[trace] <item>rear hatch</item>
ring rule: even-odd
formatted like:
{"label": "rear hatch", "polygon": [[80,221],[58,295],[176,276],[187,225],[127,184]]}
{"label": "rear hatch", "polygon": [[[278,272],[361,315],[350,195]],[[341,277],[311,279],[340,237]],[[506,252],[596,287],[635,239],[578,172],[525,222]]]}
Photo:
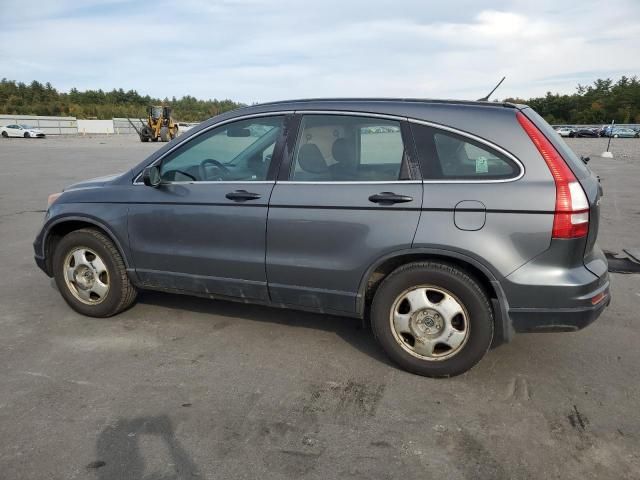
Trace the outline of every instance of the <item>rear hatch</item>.
{"label": "rear hatch", "polygon": [[526,107],[520,111],[527,116],[549,141],[563,158],[581,185],[587,197],[589,204],[589,227],[584,249],[584,265],[592,272],[599,277],[607,273],[607,263],[603,253],[596,243],[599,229],[600,209],[600,204],[603,193],[599,179],[573,151],[553,128],[539,115],[533,109]]}

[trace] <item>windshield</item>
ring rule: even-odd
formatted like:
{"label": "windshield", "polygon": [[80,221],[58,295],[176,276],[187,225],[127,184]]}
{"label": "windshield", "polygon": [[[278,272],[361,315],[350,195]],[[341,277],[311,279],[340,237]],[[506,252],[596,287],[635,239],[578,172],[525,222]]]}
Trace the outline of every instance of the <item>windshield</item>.
{"label": "windshield", "polygon": [[22,124],[18,125],[24,129],[33,129],[34,127],[24,124]]}

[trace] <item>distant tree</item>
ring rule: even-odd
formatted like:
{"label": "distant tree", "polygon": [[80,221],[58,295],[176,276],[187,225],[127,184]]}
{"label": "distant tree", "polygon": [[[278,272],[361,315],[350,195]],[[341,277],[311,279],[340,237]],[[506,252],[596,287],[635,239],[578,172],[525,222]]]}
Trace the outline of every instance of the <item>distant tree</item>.
{"label": "distant tree", "polygon": [[43,84],[35,80],[28,84],[2,78],[0,82],[0,113],[8,114],[67,115],[83,118],[109,119],[115,117],[145,117],[147,105],[170,105],[173,109],[175,118],[185,121],[201,121],[213,115],[237,108],[242,104],[229,100],[199,100],[188,95],[178,99],[173,95],[170,101],[167,96],[163,99],[152,98],[148,95],[142,96],[135,90],[124,91],[121,87],[105,93],[102,89],[81,91],[74,87],[67,93],[57,91],[49,81]]}
{"label": "distant tree", "polygon": [[527,104],[533,108],[551,124],[593,124],[608,123],[614,119],[617,123],[640,123],[640,81],[637,76],[629,77],[623,76],[616,82],[610,79],[597,79],[590,85],[578,85],[574,94],[568,95],[553,94],[549,91],[545,97],[537,97],[526,100],[520,99],[504,99],[511,102]]}
{"label": "distant tree", "polygon": [[[229,99],[221,100],[215,99],[201,100],[189,95],[160,99],[140,94],[134,90],[113,89],[107,92],[100,89],[83,91],[73,88],[67,93],[57,91],[49,81],[43,84],[35,80],[27,84],[2,78],[0,82],[0,113],[16,114],[68,115],[80,118],[91,118],[109,119],[115,116],[145,117],[146,105],[171,105],[175,118],[184,121],[201,121],[209,117],[244,106]],[[575,94],[565,95],[549,92],[545,96],[527,99],[513,98],[504,100],[530,105],[548,121],[557,124],[590,123],[607,123],[614,119],[617,123],[640,123],[640,81],[637,76],[622,76],[619,80],[597,79],[590,85],[577,85]]]}

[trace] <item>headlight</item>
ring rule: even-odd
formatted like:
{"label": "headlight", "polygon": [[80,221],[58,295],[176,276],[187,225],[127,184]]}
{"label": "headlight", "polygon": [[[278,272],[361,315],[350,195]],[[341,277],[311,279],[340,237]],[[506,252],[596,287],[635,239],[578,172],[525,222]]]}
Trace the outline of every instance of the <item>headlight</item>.
{"label": "headlight", "polygon": [[63,192],[58,192],[60,193],[54,193],[49,195],[48,198],[47,205],[47,209],[55,202],[62,193]]}

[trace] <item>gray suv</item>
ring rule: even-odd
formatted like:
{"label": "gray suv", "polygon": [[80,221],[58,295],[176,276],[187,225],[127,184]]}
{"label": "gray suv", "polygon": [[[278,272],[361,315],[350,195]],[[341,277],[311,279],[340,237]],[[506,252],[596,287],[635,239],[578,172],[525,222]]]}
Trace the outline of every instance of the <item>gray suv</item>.
{"label": "gray suv", "polygon": [[397,364],[414,373],[436,377],[457,375],[474,366],[491,346],[510,340],[515,332],[575,331],[593,322],[610,302],[607,262],[596,242],[601,191],[598,179],[540,116],[526,106],[503,103],[388,99],[321,99],[270,103],[252,106],[214,117],[166,145],[126,173],[76,184],[51,197],[43,228],[34,242],[36,263],[55,280],[64,299],[76,312],[95,317],[109,317],[131,306],[139,289],[152,289],[369,319],[379,344]]}

